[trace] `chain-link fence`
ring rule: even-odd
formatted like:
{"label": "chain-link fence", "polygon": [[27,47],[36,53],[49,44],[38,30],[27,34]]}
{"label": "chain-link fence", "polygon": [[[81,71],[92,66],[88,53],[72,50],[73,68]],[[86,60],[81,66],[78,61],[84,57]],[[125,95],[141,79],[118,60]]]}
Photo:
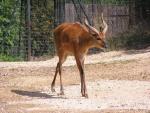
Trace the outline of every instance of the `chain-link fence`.
{"label": "chain-link fence", "polygon": [[[53,39],[53,34],[52,32],[55,27],[64,22],[73,22],[78,21],[82,23],[86,17],[90,24],[98,29],[101,24],[101,20],[100,18],[102,13],[104,14],[104,18],[106,21],[109,27],[107,34],[107,37],[118,37],[122,34],[129,34],[129,31],[140,26],[142,30],[148,32],[149,26],[148,28],[150,16],[150,4],[149,0],[91,0],[3,0],[0,5],[0,11],[2,15],[0,18],[1,27],[0,30],[0,57],[7,57],[15,58],[23,60],[31,60],[49,57],[55,55],[55,49]],[[3,60],[8,60],[7,58]]]}
{"label": "chain-link fence", "polygon": [[[0,26],[1,24],[0,31],[0,59],[5,60],[11,60],[9,61],[16,60],[33,60],[42,56],[53,56],[54,54],[54,46],[52,34],[54,13],[54,9],[53,0],[4,0],[0,2],[0,11],[1,15],[0,16]],[[30,36],[29,38],[29,34],[30,32]]]}

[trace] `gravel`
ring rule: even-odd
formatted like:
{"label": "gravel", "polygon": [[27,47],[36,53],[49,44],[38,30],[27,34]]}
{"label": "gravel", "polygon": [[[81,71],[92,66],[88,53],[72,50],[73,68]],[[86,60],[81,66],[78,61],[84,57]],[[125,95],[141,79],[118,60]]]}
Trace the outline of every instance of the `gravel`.
{"label": "gravel", "polygon": [[[45,87],[45,91],[40,93],[46,93],[52,96],[53,97],[47,98],[35,98],[27,97],[31,99],[32,100],[26,101],[21,101],[9,102],[9,105],[15,105],[20,104],[18,105],[25,104],[32,104],[36,106],[34,107],[26,109],[29,111],[38,110],[48,110],[53,109],[62,110],[76,110],[91,111],[109,109],[117,110],[118,109],[129,109],[140,110],[138,109],[145,110],[150,110],[150,82],[142,81],[132,81],[120,80],[122,81],[114,80],[100,80],[102,81],[88,82],[87,81],[89,97],[88,99],[82,98],[79,92],[80,92],[80,85],[76,85],[68,86],[65,87],[65,95],[63,96],[58,96],[57,94],[59,91],[59,87],[56,88],[57,93],[48,93],[50,92],[48,87]],[[41,106],[43,107],[38,107]]]}
{"label": "gravel", "polygon": [[[110,63],[118,61],[123,61],[134,60],[141,59],[150,58],[150,48],[146,48],[148,49],[141,50],[137,50],[123,51],[114,51],[102,53],[91,55],[86,56],[85,63],[86,64],[104,63]],[[55,57],[49,60],[43,61],[36,61],[32,62],[34,61],[28,62],[0,62],[0,68],[5,68],[9,69],[10,68],[27,67],[55,67],[57,63],[58,59],[58,58],[56,55]],[[63,65],[64,66],[72,66],[76,64],[74,58],[75,57],[69,56],[66,61]]]}

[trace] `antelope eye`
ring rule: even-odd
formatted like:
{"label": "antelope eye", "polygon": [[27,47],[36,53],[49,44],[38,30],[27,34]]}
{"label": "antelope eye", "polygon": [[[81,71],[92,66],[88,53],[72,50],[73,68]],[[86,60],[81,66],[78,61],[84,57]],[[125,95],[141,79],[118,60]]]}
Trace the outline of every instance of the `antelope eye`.
{"label": "antelope eye", "polygon": [[95,37],[98,36],[96,33],[91,35]]}
{"label": "antelope eye", "polygon": [[102,40],[99,38],[97,38],[97,40]]}

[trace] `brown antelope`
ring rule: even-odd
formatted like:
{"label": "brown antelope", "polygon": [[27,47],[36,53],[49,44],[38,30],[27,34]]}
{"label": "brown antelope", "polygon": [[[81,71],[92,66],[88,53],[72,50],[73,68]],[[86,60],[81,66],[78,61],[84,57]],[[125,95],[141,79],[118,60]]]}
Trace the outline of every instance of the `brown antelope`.
{"label": "brown antelope", "polygon": [[58,26],[54,31],[54,36],[57,54],[59,58],[59,60],[57,64],[54,78],[52,82],[51,87],[52,92],[55,92],[55,87],[54,89],[55,84],[56,76],[57,78],[57,74],[59,71],[60,79],[60,94],[63,95],[64,93],[62,81],[62,75],[61,71],[62,69],[62,65],[66,59],[68,55],[71,55],[75,56],[76,63],[80,73],[81,85],[81,93],[83,97],[87,97],[88,98],[87,90],[85,81],[84,66],[84,58],[90,47],[91,48],[95,47],[100,48],[106,48],[106,45],[104,41],[105,35],[108,27],[106,23],[103,18],[103,14],[101,18],[104,26],[104,28],[101,27],[101,31],[100,32],[93,27],[88,24],[87,20],[86,19],[84,25],[81,24],[77,22],[75,23],[64,23]]}

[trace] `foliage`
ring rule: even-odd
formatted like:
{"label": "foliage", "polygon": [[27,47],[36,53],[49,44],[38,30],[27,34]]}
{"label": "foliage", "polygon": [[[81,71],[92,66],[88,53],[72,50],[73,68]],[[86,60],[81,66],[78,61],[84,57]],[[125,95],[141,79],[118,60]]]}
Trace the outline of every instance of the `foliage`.
{"label": "foliage", "polygon": [[13,56],[4,54],[0,54],[0,61],[23,61],[23,58],[18,56]]}
{"label": "foliage", "polygon": [[[0,3],[0,54],[5,54],[1,56],[10,56],[10,57],[14,55],[17,56],[22,56],[22,59],[26,57],[28,45],[27,44],[27,32],[26,28],[27,23],[26,18],[27,20],[27,14],[26,10],[27,6],[26,0],[2,0]],[[53,54],[54,52],[54,48],[53,44],[51,47],[50,43],[53,43],[52,34],[50,31],[52,31],[53,27],[53,4],[53,0],[40,0],[34,1],[36,0],[31,0],[31,24],[32,22],[31,31],[31,37],[32,37],[31,41],[32,47],[32,51],[31,51],[33,56],[40,56],[44,54],[46,54],[50,52]]]}
{"label": "foliage", "polygon": [[[32,1],[32,20],[31,18],[32,24],[32,55],[36,56],[40,56],[45,54],[46,53],[51,52],[52,55],[53,53],[54,49],[53,42],[52,32],[49,31],[52,31],[53,27],[53,18],[54,20],[53,14],[54,16],[53,2],[52,0],[42,1],[44,0],[39,0],[39,3],[36,2],[38,1]],[[49,44],[53,43],[52,44],[52,45]],[[53,51],[51,51],[52,49]]]}
{"label": "foliage", "polygon": [[108,50],[112,50],[127,49],[140,49],[150,46],[150,34],[149,34],[142,32],[144,33],[136,32],[129,32],[125,33],[122,33],[119,37],[115,37],[109,38],[107,39],[108,47],[109,47]]}
{"label": "foliage", "polygon": [[19,31],[19,17],[20,13],[19,11],[20,5],[19,7],[20,3],[18,0],[2,0],[4,1],[0,2],[0,30],[0,52],[5,54],[9,54],[10,50],[10,48],[13,48],[18,43],[16,43],[19,37],[18,35]]}

